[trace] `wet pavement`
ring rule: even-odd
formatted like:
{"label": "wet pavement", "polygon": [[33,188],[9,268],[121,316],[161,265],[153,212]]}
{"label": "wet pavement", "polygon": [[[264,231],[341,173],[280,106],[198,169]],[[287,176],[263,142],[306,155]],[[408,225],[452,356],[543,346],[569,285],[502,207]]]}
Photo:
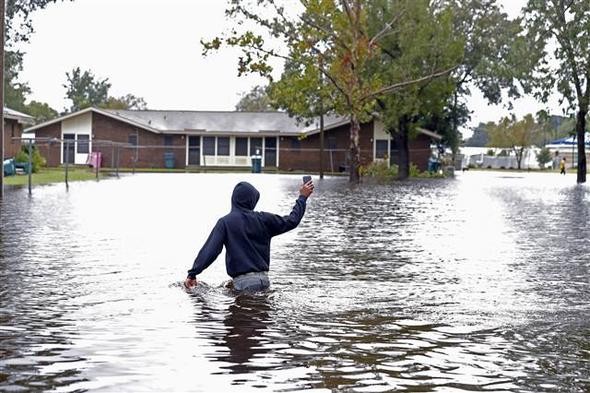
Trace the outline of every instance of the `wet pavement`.
{"label": "wet pavement", "polygon": [[389,185],[365,184],[351,188],[344,177],[319,180],[300,227],[272,240],[271,291],[250,296],[235,296],[223,289],[225,274],[223,255],[201,276],[202,284],[188,295],[179,285],[217,218],[229,211],[231,190],[239,180],[248,180],[262,192],[257,209],[287,214],[296,198],[300,175],[139,174],[118,179],[77,183],[35,187],[31,198],[25,189],[8,189],[1,207],[0,270],[0,391],[287,391],[514,392],[588,392],[590,383],[590,187],[575,185],[575,175],[502,172],[465,172],[452,179],[411,181]]}

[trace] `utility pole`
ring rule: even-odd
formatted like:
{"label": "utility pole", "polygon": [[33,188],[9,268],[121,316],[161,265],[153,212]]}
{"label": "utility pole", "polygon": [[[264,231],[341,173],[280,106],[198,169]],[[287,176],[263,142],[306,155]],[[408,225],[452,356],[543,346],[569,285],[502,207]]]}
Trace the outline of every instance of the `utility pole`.
{"label": "utility pole", "polygon": [[324,118],[323,99],[322,95],[323,81],[323,61],[320,53],[319,60],[320,73],[319,84],[320,86],[318,98],[319,98],[320,123],[320,164],[319,168],[320,174],[320,179],[324,178],[323,162],[324,148]]}
{"label": "utility pole", "polygon": [[0,157],[2,160],[2,170],[0,174],[0,199],[2,199],[4,195],[4,153],[5,155],[4,146],[4,76],[4,59],[5,55],[4,51],[5,37],[5,1],[3,0],[0,3],[0,82],[2,86],[0,90],[0,108],[1,112],[0,121]]}

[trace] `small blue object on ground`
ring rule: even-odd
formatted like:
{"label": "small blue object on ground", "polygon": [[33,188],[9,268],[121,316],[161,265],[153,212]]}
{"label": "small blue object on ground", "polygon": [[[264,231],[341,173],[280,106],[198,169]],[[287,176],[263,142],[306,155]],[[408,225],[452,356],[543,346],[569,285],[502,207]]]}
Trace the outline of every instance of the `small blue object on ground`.
{"label": "small blue object on ground", "polygon": [[252,157],[251,155],[252,165],[252,173],[261,173],[261,165],[262,157],[258,155],[253,155]]}
{"label": "small blue object on ground", "polygon": [[164,160],[165,168],[168,169],[173,169],[175,166],[175,157],[173,152],[165,152],[164,155]]}
{"label": "small blue object on ground", "polygon": [[8,159],[4,159],[3,164],[3,165],[4,176],[13,176],[16,174],[16,170],[14,162],[14,159],[10,158]]}

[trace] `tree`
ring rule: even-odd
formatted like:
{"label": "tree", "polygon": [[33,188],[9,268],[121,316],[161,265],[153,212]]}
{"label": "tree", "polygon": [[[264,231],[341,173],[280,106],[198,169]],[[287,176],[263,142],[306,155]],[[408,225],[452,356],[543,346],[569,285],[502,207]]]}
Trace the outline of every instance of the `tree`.
{"label": "tree", "polygon": [[537,161],[539,165],[540,169],[544,169],[546,164],[552,161],[551,153],[548,148],[543,147],[536,156]]}
{"label": "tree", "polygon": [[[272,67],[269,62],[270,58],[277,57],[289,62],[290,72],[282,77],[279,86],[273,88],[273,94],[282,98],[282,104],[292,112],[312,113],[318,94],[306,95],[288,93],[317,92],[321,73],[326,82],[322,87],[331,101],[330,105],[336,113],[350,118],[350,182],[359,182],[360,155],[359,140],[360,124],[371,118],[377,98],[407,86],[447,74],[450,70],[434,69],[414,80],[404,79],[384,82],[379,73],[375,73],[373,60],[381,56],[381,40],[393,32],[403,15],[401,8],[373,35],[369,35],[366,7],[368,0],[301,0],[302,11],[294,15],[287,14],[292,8],[287,9],[280,5],[278,0],[250,0],[246,1],[233,1],[226,14],[237,21],[236,26],[243,26],[248,22],[253,22],[265,33],[256,33],[251,30],[240,32],[233,28],[227,37],[217,37],[208,42],[203,42],[205,55],[224,46],[238,47],[243,53],[238,62],[238,74],[257,73],[272,80]],[[264,35],[280,42],[280,46],[273,47],[265,42]]]}
{"label": "tree", "polygon": [[[463,54],[463,42],[454,36],[450,9],[438,9],[431,7],[429,0],[411,0],[394,2],[384,0],[370,2],[370,24],[373,28],[381,26],[389,20],[401,7],[404,11],[404,19],[397,24],[395,33],[383,38],[381,45],[382,55],[375,65],[378,74],[387,82],[416,79],[438,68],[448,69],[459,63]],[[409,177],[410,168],[409,141],[416,132],[417,127],[427,125],[446,133],[446,138],[454,144],[455,140],[444,123],[450,120],[445,112],[445,107],[453,93],[455,86],[448,76],[416,83],[383,96],[378,99],[382,119],[387,130],[393,135],[398,151],[398,179],[404,179]]]}
{"label": "tree", "polygon": [[514,153],[516,157],[518,169],[521,169],[522,158],[525,150],[530,147],[534,139],[539,132],[539,127],[536,123],[532,115],[528,114],[522,120],[517,121],[515,117],[506,117],[500,120],[499,124],[489,128],[490,141],[488,145],[493,147],[510,148]]}
{"label": "tree", "polygon": [[33,33],[34,30],[30,18],[30,14],[37,10],[45,8],[48,4],[57,2],[57,0],[28,0],[24,1],[20,0],[6,0],[5,19],[5,25],[6,43],[15,43],[21,41],[27,41],[29,36]]}
{"label": "tree", "polygon": [[493,125],[493,123],[482,123],[480,122],[477,127],[473,128],[473,134],[470,138],[466,140],[465,145],[473,147],[483,147],[488,145],[489,138],[488,133],[489,127]]}
{"label": "tree", "polygon": [[586,183],[587,164],[585,150],[585,140],[586,118],[589,112],[590,94],[590,1],[556,0],[529,0],[525,9],[524,27],[527,33],[528,46],[531,50],[528,57],[532,60],[529,72],[524,80],[528,88],[535,92],[536,97],[545,101],[555,87],[561,95],[561,103],[567,102],[570,108],[576,112],[576,130],[578,159],[577,166],[577,183]]}
{"label": "tree", "polygon": [[23,68],[22,63],[23,57],[22,53],[13,51],[5,51],[4,85],[4,104],[8,107],[25,113],[25,103],[27,95],[29,95],[31,91],[27,83],[19,82],[19,74]]}
{"label": "tree", "polygon": [[146,109],[147,105],[143,98],[129,94],[119,97],[113,97],[108,95],[111,84],[107,77],[101,80],[95,77],[93,73],[89,70],[82,72],[78,66],[70,72],[72,73],[66,73],[67,83],[63,85],[67,90],[66,97],[73,102],[68,112],[74,112],[89,107],[98,107],[108,109]]}
{"label": "tree", "polygon": [[[523,45],[523,40],[517,37],[521,29],[518,20],[514,21],[509,20],[507,14],[503,13],[495,0],[437,0],[439,8],[450,7],[453,13],[453,22],[455,35],[462,38],[464,43],[464,54],[459,66],[452,73],[456,88],[451,99],[448,104],[448,110],[451,114],[453,129],[456,139],[460,139],[458,128],[470,118],[464,115],[464,109],[467,105],[466,98],[471,95],[471,87],[477,87],[490,104],[499,104],[503,99],[503,92],[507,92],[509,98],[520,97],[520,91],[516,83],[521,67],[517,65],[521,62],[519,54]],[[457,145],[452,152],[456,152]]]}
{"label": "tree", "polygon": [[105,102],[98,105],[101,108],[107,109],[136,110],[144,110],[148,107],[144,99],[140,97],[137,97],[131,94],[126,95],[117,98],[109,96]]}
{"label": "tree", "polygon": [[239,101],[234,108],[238,111],[255,112],[260,112],[272,110],[270,98],[268,92],[268,86],[261,86],[260,85],[253,87],[248,93],[243,93]]}
{"label": "tree", "polygon": [[58,116],[58,112],[52,108],[46,103],[37,102],[33,100],[29,103],[26,106],[25,112],[34,118],[36,125],[52,119]]}
{"label": "tree", "polygon": [[62,86],[67,89],[66,93],[66,97],[72,101],[72,105],[69,109],[70,112],[75,112],[82,109],[93,106],[98,106],[106,102],[108,98],[108,91],[111,86],[107,78],[101,80],[97,80],[91,71],[81,71],[80,67],[76,67],[71,73],[66,73],[67,83]]}

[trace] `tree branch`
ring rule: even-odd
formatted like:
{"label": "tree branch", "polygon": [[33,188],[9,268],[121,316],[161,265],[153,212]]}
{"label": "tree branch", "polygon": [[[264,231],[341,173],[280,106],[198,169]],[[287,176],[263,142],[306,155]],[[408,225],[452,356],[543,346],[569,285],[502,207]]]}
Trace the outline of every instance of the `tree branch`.
{"label": "tree branch", "polygon": [[395,90],[411,85],[423,82],[446,75],[448,74],[458,67],[458,65],[456,65],[451,68],[442,71],[436,72],[426,76],[416,79],[402,82],[390,85],[386,87],[382,88],[363,97],[363,99],[379,96],[379,95],[389,93]]}

